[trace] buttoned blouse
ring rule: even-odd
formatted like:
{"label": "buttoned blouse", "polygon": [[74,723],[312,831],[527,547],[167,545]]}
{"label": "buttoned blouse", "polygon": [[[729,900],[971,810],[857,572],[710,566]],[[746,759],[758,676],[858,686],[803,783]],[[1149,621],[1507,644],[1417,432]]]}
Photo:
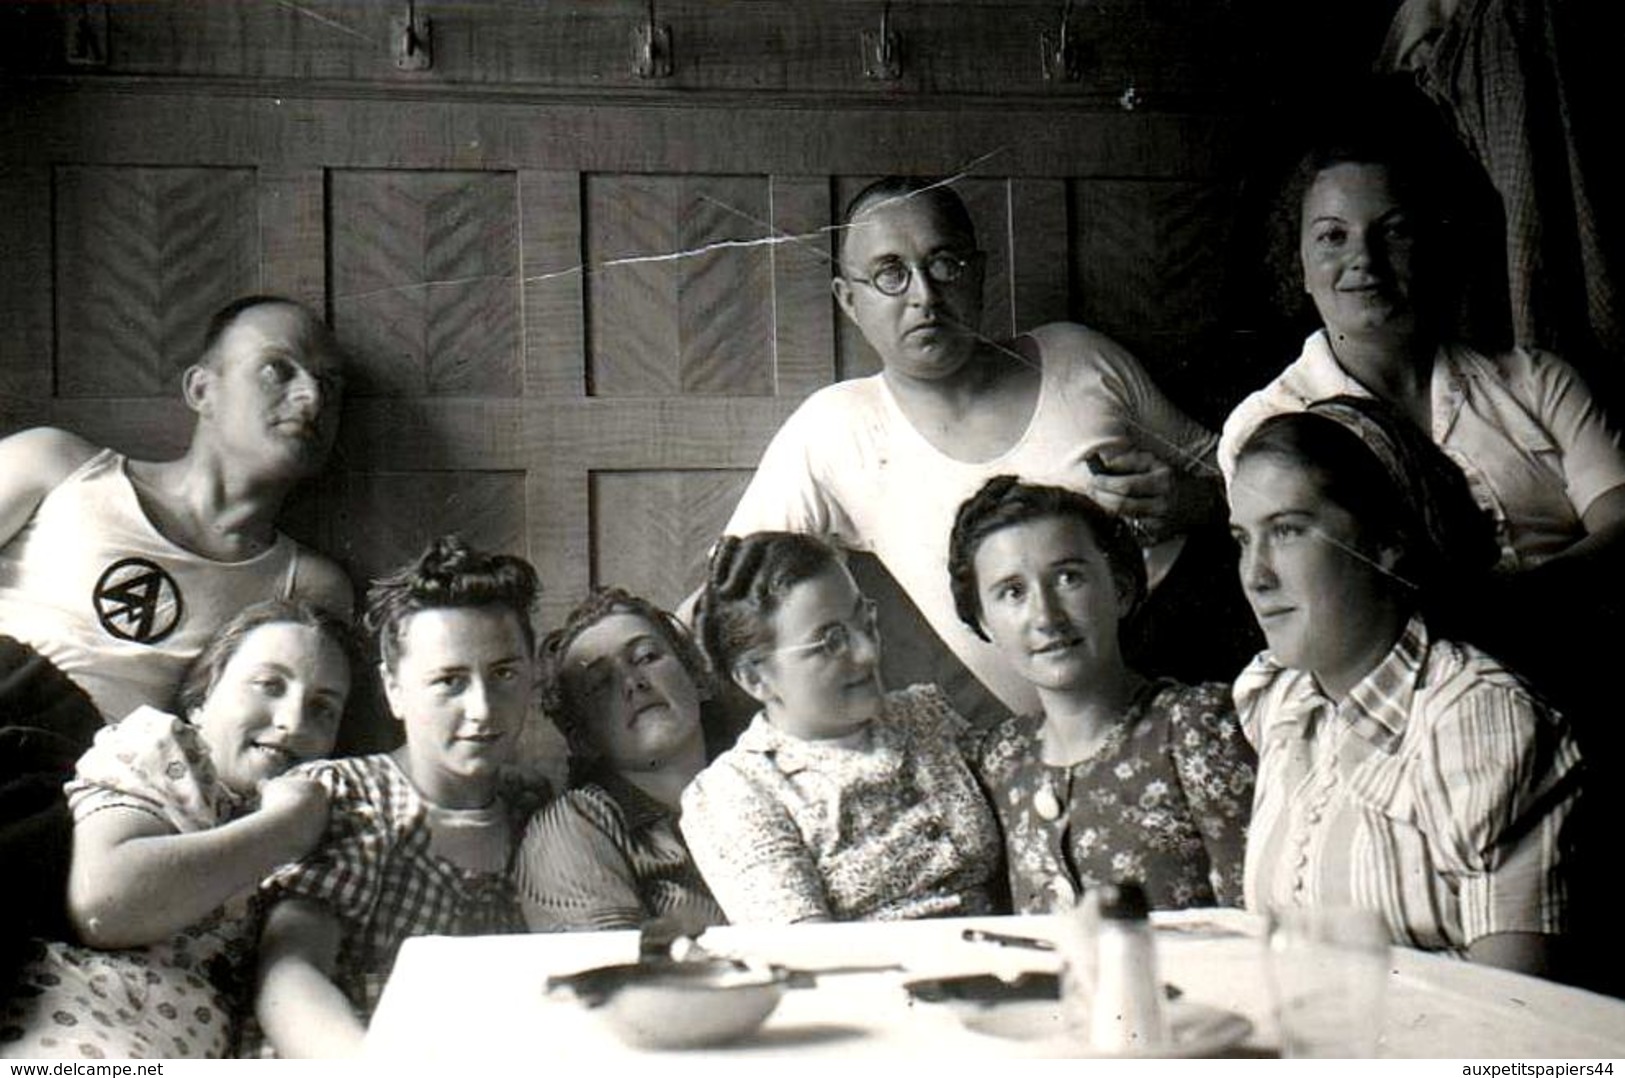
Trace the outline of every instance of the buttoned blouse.
{"label": "buttoned blouse", "polygon": [[1228,685],[1218,683],[1190,686],[1167,680],[1148,684],[1088,758],[1065,767],[1046,764],[1042,758],[1042,715],[1012,717],[993,731],[982,748],[979,769],[1003,828],[1012,903],[1018,913],[1048,913],[1069,908],[1081,892],[1108,882],[1140,881],[1153,909],[1240,904],[1248,817],[1252,807],[1256,757],[1237,724]]}
{"label": "buttoned blouse", "polygon": [[823,917],[837,920],[896,919],[994,912],[991,893],[1001,867],[998,825],[965,760],[969,727],[935,686],[918,686],[887,694],[880,713],[854,741],[826,742],[805,740],[783,733],[759,714],[735,744],[695,778],[683,795],[681,828],[700,871],[732,922],[784,923]]}
{"label": "buttoned blouse", "polygon": [[[1464,472],[1476,501],[1494,517],[1502,553],[1500,568],[1510,570],[1533,567],[1586,537],[1582,516],[1599,496],[1625,483],[1625,452],[1618,429],[1609,424],[1576,370],[1553,354],[1518,349],[1489,358],[1458,342],[1439,347],[1432,371],[1430,437]],[[1343,394],[1371,398],[1371,392],[1338,364],[1322,329],[1306,340],[1301,356],[1269,385],[1246,398],[1226,419],[1217,456],[1227,482],[1233,479],[1236,455],[1259,424],[1273,415],[1305,410],[1311,403]]]}
{"label": "buttoned blouse", "polygon": [[1580,791],[1581,757],[1566,723],[1489,656],[1468,645],[1432,638],[1421,618],[1413,618],[1389,654],[1338,704],[1321,695],[1310,674],[1283,667],[1266,653],[1245,670],[1234,687],[1242,728],[1259,752],[1259,770],[1245,868],[1245,905],[1258,910],[1315,905],[1350,905],[1379,911],[1396,943],[1426,949],[1462,951],[1477,939],[1502,931],[1560,935],[1567,928],[1567,879],[1572,867],[1570,824]]}

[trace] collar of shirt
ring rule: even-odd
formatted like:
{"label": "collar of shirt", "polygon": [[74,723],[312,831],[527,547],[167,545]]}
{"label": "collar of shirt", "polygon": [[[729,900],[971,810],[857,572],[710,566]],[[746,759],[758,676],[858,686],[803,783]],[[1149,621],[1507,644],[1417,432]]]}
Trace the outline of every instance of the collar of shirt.
{"label": "collar of shirt", "polygon": [[[1373,396],[1370,390],[1341,366],[1331,348],[1326,330],[1320,329],[1307,339],[1302,350],[1302,365],[1298,370],[1299,384],[1292,386],[1304,408],[1318,401],[1341,395],[1369,398]],[[1466,398],[1471,366],[1463,363],[1460,348],[1440,347],[1436,353],[1429,386],[1431,437],[1436,443],[1443,442],[1454,425]]]}
{"label": "collar of shirt", "polygon": [[1348,395],[1368,398],[1373,395],[1367,388],[1341,366],[1333,353],[1325,329],[1320,329],[1306,339],[1302,348],[1301,362],[1293,373],[1290,388],[1299,399],[1301,407],[1306,408],[1314,402],[1342,395]]}
{"label": "collar of shirt", "polygon": [[[787,733],[772,725],[763,712],[758,712],[750,725],[740,736],[735,745],[735,750],[770,757],[779,771],[788,775],[804,770],[815,770],[840,760],[850,759],[855,750],[847,743],[832,743],[803,739]],[[888,696],[880,712],[866,728],[870,735],[863,743],[867,748],[875,747],[887,722],[890,700]]]}
{"label": "collar of shirt", "polygon": [[[1291,735],[1304,740],[1313,736],[1321,716],[1331,716],[1370,746],[1386,753],[1395,752],[1403,737],[1416,692],[1421,686],[1431,639],[1422,616],[1413,615],[1389,653],[1336,705],[1321,693],[1311,674],[1286,667],[1267,652],[1261,653],[1238,678],[1233,689],[1238,715],[1243,717],[1244,727],[1256,747],[1265,732],[1257,727],[1262,707],[1270,706],[1271,727],[1300,727]],[[1279,686],[1273,704],[1266,705],[1266,696]]]}
{"label": "collar of shirt", "polygon": [[1463,343],[1452,343],[1440,348],[1434,377],[1434,441],[1443,443],[1463,409],[1472,408],[1486,414],[1485,421],[1498,428],[1528,455],[1558,451],[1559,447],[1545,427],[1508,388],[1506,372],[1496,363]]}
{"label": "collar of shirt", "polygon": [[1380,663],[1354,687],[1337,709],[1337,717],[1373,747],[1390,754],[1397,750],[1408,722],[1416,692],[1421,684],[1431,639],[1421,615],[1413,615],[1393,647]]}

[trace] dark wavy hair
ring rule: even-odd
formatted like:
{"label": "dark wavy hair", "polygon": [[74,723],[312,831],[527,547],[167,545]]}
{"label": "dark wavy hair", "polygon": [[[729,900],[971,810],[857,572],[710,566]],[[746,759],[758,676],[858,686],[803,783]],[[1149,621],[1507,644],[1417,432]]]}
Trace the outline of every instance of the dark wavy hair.
{"label": "dark wavy hair", "polygon": [[570,611],[562,625],[545,636],[540,645],[542,706],[566,739],[573,766],[594,761],[598,755],[587,732],[594,717],[582,712],[580,705],[565,689],[561,673],[570,648],[581,634],[611,615],[622,614],[635,616],[649,625],[681,663],[704,698],[714,693],[712,671],[692,636],[673,614],[642,598],[617,587],[598,587]]}
{"label": "dark wavy hair", "polygon": [[1306,411],[1272,416],[1257,427],[1238,452],[1237,467],[1257,456],[1274,456],[1316,473],[1323,496],[1352,515],[1370,543],[1391,545],[1400,555],[1390,574],[1431,620],[1443,622],[1456,631],[1452,616],[1463,589],[1492,568],[1500,555],[1493,519],[1474,501],[1464,473],[1412,421],[1381,400],[1345,396],[1317,402]]}
{"label": "dark wavy hair", "polygon": [[402,631],[410,616],[424,610],[497,606],[508,608],[516,616],[528,649],[534,650],[535,638],[531,615],[540,587],[535,569],[521,557],[477,551],[456,534],[436,537],[416,560],[373,582],[368,591],[363,622],[368,632],[376,635],[381,658],[388,669],[395,670],[400,656]]}
{"label": "dark wavy hair", "polygon": [[954,235],[967,241],[974,248],[977,242],[974,223],[964,202],[948,183],[940,179],[891,175],[870,183],[851,198],[846,207],[836,234],[835,267],[841,269],[846,236],[855,217],[874,204],[893,200],[918,198],[927,200],[942,216],[943,221]]}
{"label": "dark wavy hair", "polygon": [[756,650],[772,647],[776,641],[772,618],[789,592],[797,585],[843,563],[840,553],[825,541],[805,534],[785,532],[757,532],[743,537],[725,536],[715,545],[709,561],[706,584],[697,609],[696,630],[706,655],[719,675],[730,675],[738,663]]}
{"label": "dark wavy hair", "polygon": [[243,609],[216,632],[200,654],[188,665],[175,695],[176,713],[189,721],[192,714],[201,709],[218,684],[223,671],[248,637],[262,627],[278,624],[292,624],[313,629],[339,649],[353,675],[359,664],[357,640],[350,626],[341,618],[325,609],[302,600],[278,599],[254,604]]}
{"label": "dark wavy hair", "polygon": [[1127,524],[1081,492],[1061,487],[1029,483],[1009,474],[991,478],[957,509],[949,543],[948,570],[956,614],[980,639],[989,639],[981,625],[981,606],[974,556],[984,540],[998,531],[1030,521],[1053,518],[1073,518],[1085,522],[1106,560],[1119,594],[1126,599],[1125,619],[1143,600],[1148,589],[1146,568],[1139,544]]}

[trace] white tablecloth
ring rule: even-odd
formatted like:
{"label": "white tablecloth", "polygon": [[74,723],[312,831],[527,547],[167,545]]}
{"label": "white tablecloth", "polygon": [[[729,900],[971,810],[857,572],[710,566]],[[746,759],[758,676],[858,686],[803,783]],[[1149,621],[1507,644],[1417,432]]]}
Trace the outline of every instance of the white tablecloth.
{"label": "white tablecloth", "polygon": [[[1016,934],[1053,938],[1057,925],[1049,918],[983,918],[962,920],[713,929],[702,940],[710,950],[803,969],[899,962],[907,971],[826,976],[816,987],[790,990],[762,1029],[744,1041],[716,1051],[743,1058],[790,1053],[798,1057],[1009,1057],[1051,1052],[1054,1048],[967,1031],[946,1008],[913,1003],[900,985],[915,977],[1057,968],[1054,955],[962,941],[961,931],[970,924]],[[630,1053],[596,1017],[565,994],[544,995],[546,977],[637,958],[635,932],[464,938],[421,937],[404,945],[368,1033],[368,1056],[465,1065],[512,1059],[543,1051],[551,1063],[577,1057],[609,1058]],[[1562,1057],[1595,1059],[1625,1057],[1625,1001],[1434,955],[1395,948],[1380,1053],[1392,1057],[1501,1058]],[[1189,911],[1156,917],[1161,974],[1192,1002],[1236,1012],[1253,1022],[1253,1031],[1232,1053],[1273,1056],[1278,1045],[1257,924],[1240,911]]]}

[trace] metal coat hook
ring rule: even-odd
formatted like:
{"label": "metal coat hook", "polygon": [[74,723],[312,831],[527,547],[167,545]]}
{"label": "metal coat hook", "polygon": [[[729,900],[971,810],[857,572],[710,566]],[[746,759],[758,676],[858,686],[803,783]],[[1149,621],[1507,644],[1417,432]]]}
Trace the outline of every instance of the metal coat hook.
{"label": "metal coat hook", "polygon": [[65,29],[64,49],[66,62],[74,66],[105,66],[108,61],[108,16],[106,3],[80,3],[76,14],[68,17]]}
{"label": "metal coat hook", "polygon": [[428,16],[419,16],[416,10],[415,0],[408,0],[405,14],[391,19],[391,38],[394,44],[395,64],[401,70],[426,70],[432,66],[432,24]]}
{"label": "metal coat hook", "polygon": [[1066,0],[1063,7],[1058,32],[1053,36],[1047,31],[1041,32],[1041,55],[1043,76],[1046,81],[1058,81],[1076,82],[1082,79],[1082,50],[1071,24],[1074,0]]}
{"label": "metal coat hook", "polygon": [[900,78],[902,71],[901,47],[899,37],[890,27],[890,0],[884,0],[879,30],[861,30],[862,59],[864,76],[868,79],[879,81],[894,81]]}
{"label": "metal coat hook", "polygon": [[647,0],[647,19],[634,29],[634,51],[633,68],[636,75],[643,79],[671,77],[673,71],[672,31],[669,25],[656,23],[655,0]]}

